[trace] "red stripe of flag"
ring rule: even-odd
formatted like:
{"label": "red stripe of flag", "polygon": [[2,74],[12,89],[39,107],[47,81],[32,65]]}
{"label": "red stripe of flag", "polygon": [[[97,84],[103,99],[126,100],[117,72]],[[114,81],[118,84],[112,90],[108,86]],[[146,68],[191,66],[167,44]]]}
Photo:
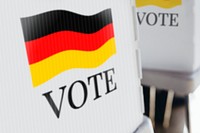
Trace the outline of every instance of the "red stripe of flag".
{"label": "red stripe of flag", "polygon": [[36,63],[49,57],[57,53],[68,50],[76,50],[87,51],[91,51],[95,50],[99,48],[108,40],[113,37],[114,37],[113,29],[113,25],[111,24],[109,24],[97,32],[92,34],[87,34],[70,31],[62,31],[54,33],[38,39],[31,41],[26,42],[26,48],[30,65]]}

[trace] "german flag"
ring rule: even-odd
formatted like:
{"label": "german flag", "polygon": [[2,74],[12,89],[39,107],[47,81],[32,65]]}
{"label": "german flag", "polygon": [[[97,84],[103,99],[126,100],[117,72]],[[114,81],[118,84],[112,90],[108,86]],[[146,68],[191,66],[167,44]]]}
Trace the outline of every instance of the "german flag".
{"label": "german flag", "polygon": [[109,59],[112,55],[116,53],[116,48],[115,43],[111,9],[108,9],[94,15],[89,16],[77,14],[69,11],[60,10],[56,10],[24,18],[21,18],[21,22],[24,35],[26,49],[32,77],[33,86],[35,87],[42,84],[47,81],[59,74],[63,72],[71,69],[80,68],[95,68],[99,66]]}

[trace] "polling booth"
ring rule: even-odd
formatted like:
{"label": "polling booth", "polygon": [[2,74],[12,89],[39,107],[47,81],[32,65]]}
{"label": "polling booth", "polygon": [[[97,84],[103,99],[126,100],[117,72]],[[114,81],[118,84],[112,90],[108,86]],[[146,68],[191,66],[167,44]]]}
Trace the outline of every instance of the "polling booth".
{"label": "polling booth", "polygon": [[140,133],[148,128],[148,133],[153,132],[151,125],[146,118],[143,117],[143,97],[140,82],[141,77],[138,53],[138,47],[136,43],[134,21],[132,10],[134,7],[130,0],[115,0],[117,1],[105,0],[98,1],[90,0],[63,0],[59,1],[41,0],[8,0],[0,2],[0,83],[1,87],[0,100],[0,132],[4,133],[93,133],[130,133],[135,132]]}
{"label": "polling booth", "polygon": [[200,45],[199,46],[200,40],[199,36],[200,32],[199,28],[200,16],[200,2],[197,0],[190,1],[186,0],[167,0],[169,1],[161,0],[136,0],[137,8],[138,10],[137,15],[139,28],[140,38],[140,42],[142,54],[142,60],[143,68],[148,69],[168,71],[172,71],[186,73],[190,73],[196,71],[200,68],[200,51],[199,53]]}
{"label": "polling booth", "polygon": [[137,9],[137,20],[139,32],[139,42],[141,50],[143,75],[142,84],[146,86],[150,86],[152,93],[151,91],[152,96],[155,95],[155,89],[164,89],[169,91],[167,103],[166,108],[170,111],[166,111],[167,113],[165,117],[169,118],[171,110],[169,109],[172,105],[174,94],[180,97],[184,97],[195,90],[200,83],[200,36],[200,25],[199,27],[200,19],[200,0],[187,1],[189,0],[135,0],[136,5]]}

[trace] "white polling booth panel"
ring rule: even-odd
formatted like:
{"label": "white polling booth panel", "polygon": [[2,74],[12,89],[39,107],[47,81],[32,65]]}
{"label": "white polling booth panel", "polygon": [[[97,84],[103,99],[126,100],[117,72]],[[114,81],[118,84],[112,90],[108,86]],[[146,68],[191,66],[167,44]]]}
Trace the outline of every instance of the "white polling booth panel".
{"label": "white polling booth panel", "polygon": [[193,1],[187,0],[135,0],[137,9],[137,16],[139,28],[139,40],[141,48],[142,62],[143,68],[146,69],[183,72],[192,72],[196,70],[200,67],[200,25],[199,27],[200,19],[200,4],[199,0],[191,0]]}
{"label": "white polling booth panel", "polygon": [[134,30],[134,25],[132,7],[130,0],[83,0],[62,0],[58,1],[46,0],[6,0],[0,2],[0,107],[0,132],[3,133],[101,133],[129,133],[134,132],[143,121],[143,106],[138,63],[136,54],[137,46]]}

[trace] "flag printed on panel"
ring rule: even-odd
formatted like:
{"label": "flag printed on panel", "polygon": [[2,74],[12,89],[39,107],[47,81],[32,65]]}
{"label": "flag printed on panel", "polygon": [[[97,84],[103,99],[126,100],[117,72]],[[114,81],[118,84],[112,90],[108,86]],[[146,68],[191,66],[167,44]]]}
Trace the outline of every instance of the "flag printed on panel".
{"label": "flag printed on panel", "polygon": [[40,85],[51,79],[61,73],[65,71],[77,68],[95,68],[101,65],[116,53],[116,47],[115,43],[113,26],[111,9],[107,9],[103,11],[94,15],[89,16],[77,14],[69,11],[60,10],[56,10],[44,13],[29,17],[21,18],[21,22],[24,35],[25,43],[32,79],[33,86],[35,87]]}
{"label": "flag printed on panel", "polygon": [[152,5],[157,6],[163,8],[172,8],[182,4],[182,0],[136,0],[136,7],[140,7]]}

